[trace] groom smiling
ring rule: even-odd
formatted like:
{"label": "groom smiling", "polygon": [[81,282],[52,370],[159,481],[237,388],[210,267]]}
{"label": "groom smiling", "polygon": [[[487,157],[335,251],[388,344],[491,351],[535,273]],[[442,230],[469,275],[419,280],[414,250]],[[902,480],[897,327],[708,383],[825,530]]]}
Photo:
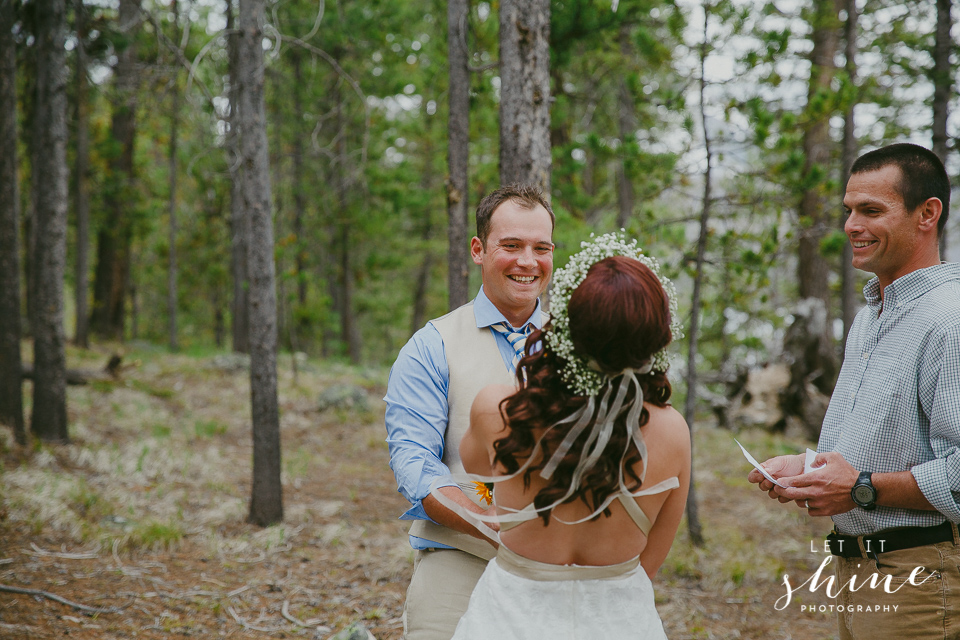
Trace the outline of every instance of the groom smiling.
{"label": "groom smiling", "polygon": [[[412,506],[401,518],[413,520],[409,540],[416,552],[413,573],[404,608],[404,637],[408,640],[449,640],[466,608],[474,587],[496,550],[476,528],[429,494],[430,484],[435,478],[464,471],[459,456],[459,443],[469,424],[470,410],[476,393],[489,384],[516,384],[515,369],[527,335],[545,321],[538,297],[545,291],[553,270],[553,231],[556,219],[543,193],[535,186],[519,184],[502,187],[482,199],[476,212],[477,234],[471,241],[471,258],[481,268],[482,284],[475,300],[440,318],[431,320],[404,345],[391,371],[386,397],[387,407],[385,417],[392,467],[401,492]],[[442,487],[443,494],[469,510],[481,512],[484,508],[455,485]]]}

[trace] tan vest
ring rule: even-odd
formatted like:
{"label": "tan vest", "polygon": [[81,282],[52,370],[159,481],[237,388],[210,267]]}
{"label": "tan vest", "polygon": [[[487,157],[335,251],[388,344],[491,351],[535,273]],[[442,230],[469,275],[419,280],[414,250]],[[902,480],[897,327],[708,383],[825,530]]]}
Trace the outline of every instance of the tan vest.
{"label": "tan vest", "polygon": [[[448,398],[448,423],[445,435],[442,460],[455,475],[465,472],[459,454],[460,443],[469,425],[471,407],[478,391],[491,384],[516,384],[515,374],[506,367],[492,331],[487,327],[477,329],[472,301],[432,322],[442,338],[449,371]],[[475,537],[455,531],[427,520],[416,520],[408,533],[414,536],[455,547],[470,554],[489,560],[496,555],[496,549],[491,545]],[[477,497],[467,490],[466,495],[476,501]]]}

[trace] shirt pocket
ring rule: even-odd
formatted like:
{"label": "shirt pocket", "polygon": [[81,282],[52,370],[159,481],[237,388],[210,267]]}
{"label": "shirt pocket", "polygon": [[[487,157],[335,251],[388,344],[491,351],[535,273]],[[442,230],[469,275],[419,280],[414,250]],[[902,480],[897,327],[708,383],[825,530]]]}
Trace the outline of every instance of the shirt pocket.
{"label": "shirt pocket", "polygon": [[916,372],[911,362],[902,362],[901,353],[878,348],[870,355],[853,402],[852,412],[863,417],[859,424],[874,423],[877,432],[896,433],[904,428],[914,424],[916,411],[907,406],[908,400],[916,398]]}

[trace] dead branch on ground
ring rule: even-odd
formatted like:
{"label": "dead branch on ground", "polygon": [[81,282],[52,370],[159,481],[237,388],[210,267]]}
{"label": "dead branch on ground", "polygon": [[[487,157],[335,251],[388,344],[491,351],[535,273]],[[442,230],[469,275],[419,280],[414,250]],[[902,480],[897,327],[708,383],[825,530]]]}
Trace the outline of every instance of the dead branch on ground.
{"label": "dead branch on ground", "polygon": [[115,613],[122,610],[118,608],[96,608],[74,602],[52,593],[41,590],[27,589],[0,584],[0,592],[4,592],[41,597],[66,605],[90,615],[96,615],[104,613]]}

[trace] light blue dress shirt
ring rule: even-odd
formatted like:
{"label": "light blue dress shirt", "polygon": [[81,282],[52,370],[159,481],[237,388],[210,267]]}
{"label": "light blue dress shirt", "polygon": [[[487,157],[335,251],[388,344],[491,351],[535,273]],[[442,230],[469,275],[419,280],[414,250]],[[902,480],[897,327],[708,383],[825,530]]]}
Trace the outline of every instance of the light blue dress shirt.
{"label": "light blue dress shirt", "polygon": [[[385,419],[391,466],[398,484],[398,490],[413,506],[399,518],[405,520],[430,519],[422,507],[422,500],[428,495],[431,482],[437,477],[449,475],[450,471],[442,461],[445,433],[448,421],[448,395],[449,373],[442,338],[431,321],[416,333],[401,350],[391,370],[385,400],[387,404]],[[507,320],[486,296],[482,287],[475,299],[473,308],[478,329]],[[511,371],[514,352],[505,335],[490,329],[495,338],[506,368]],[[543,327],[539,300],[534,312],[521,327],[510,327],[519,331],[531,324],[538,328]],[[415,549],[450,547],[410,535],[411,546]]]}
{"label": "light blue dress shirt", "polygon": [[884,288],[882,301],[877,277],[871,280],[864,289],[867,305],[858,313],[849,333],[843,365],[823,423],[818,448],[820,452],[838,451],[857,471],[883,472],[911,471],[923,495],[938,511],[926,511],[880,506],[871,512],[858,508],[832,517],[839,531],[848,535],[864,535],[895,527],[940,525],[945,519],[960,523],[960,327],[960,263],[945,263],[905,274]]}

